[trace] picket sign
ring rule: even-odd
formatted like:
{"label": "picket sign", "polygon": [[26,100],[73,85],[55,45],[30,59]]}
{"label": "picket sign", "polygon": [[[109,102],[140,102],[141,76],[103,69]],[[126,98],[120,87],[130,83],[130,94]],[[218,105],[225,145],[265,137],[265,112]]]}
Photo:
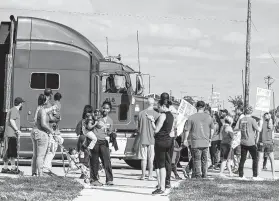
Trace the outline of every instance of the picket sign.
{"label": "picket sign", "polygon": [[271,90],[261,88],[257,87],[257,91],[256,100],[255,109],[263,112],[269,112],[270,110],[271,93]]}
{"label": "picket sign", "polygon": [[177,111],[178,114],[175,119],[174,126],[177,130],[177,136],[181,135],[183,131],[184,127],[185,124],[188,118],[193,114],[197,112],[196,108],[185,100],[183,99],[182,99]]}

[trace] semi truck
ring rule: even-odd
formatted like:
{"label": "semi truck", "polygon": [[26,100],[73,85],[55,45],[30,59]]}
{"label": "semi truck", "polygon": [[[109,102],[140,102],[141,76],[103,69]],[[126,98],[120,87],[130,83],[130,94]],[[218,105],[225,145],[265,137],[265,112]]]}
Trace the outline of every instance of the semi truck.
{"label": "semi truck", "polygon": [[[39,94],[43,92],[45,88],[51,88],[54,92],[59,91],[62,95],[62,111],[61,109],[62,120],[59,126],[63,137],[66,148],[72,147],[76,147],[77,137],[75,130],[77,123],[81,120],[83,107],[89,103],[94,108],[99,108],[104,100],[112,102],[112,109],[110,116],[113,120],[117,135],[118,150],[111,149],[111,157],[125,160],[127,164],[135,168],[140,168],[140,163],[136,159],[132,149],[137,129],[137,116],[140,111],[147,107],[147,103],[146,99],[143,95],[143,82],[140,72],[137,72],[127,65],[121,64],[119,55],[114,59],[110,57],[104,57],[100,51],[89,40],[79,33],[71,28],[56,22],[32,17],[18,17],[10,16],[10,21],[6,22],[1,22],[0,31],[0,108],[3,109],[0,113],[0,132],[3,134],[5,123],[5,116],[10,108],[13,106],[12,100],[16,97],[23,97],[26,102],[21,112],[21,129],[22,135],[20,139],[20,158],[30,158],[32,155],[32,143],[30,137],[30,133],[34,124],[34,115],[37,105],[37,99]],[[55,157],[62,157],[59,153]]]}

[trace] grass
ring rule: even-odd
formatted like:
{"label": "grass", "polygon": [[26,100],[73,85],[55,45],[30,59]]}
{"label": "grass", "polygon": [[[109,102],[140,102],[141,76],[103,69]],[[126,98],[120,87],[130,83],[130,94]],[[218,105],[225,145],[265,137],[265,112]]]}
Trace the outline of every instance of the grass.
{"label": "grass", "polygon": [[78,196],[80,191],[83,189],[83,186],[72,178],[56,177],[47,177],[43,178],[27,177],[12,178],[8,177],[0,177],[0,200],[23,201],[65,201],[72,200]]}
{"label": "grass", "polygon": [[229,180],[217,178],[213,180],[206,180],[198,179],[186,180],[185,182],[181,183],[179,187],[175,189],[173,189],[170,195],[170,201],[217,201],[229,201],[242,200],[249,201],[278,200],[279,194],[278,188],[279,186],[279,181],[263,181],[259,182],[251,181]]}

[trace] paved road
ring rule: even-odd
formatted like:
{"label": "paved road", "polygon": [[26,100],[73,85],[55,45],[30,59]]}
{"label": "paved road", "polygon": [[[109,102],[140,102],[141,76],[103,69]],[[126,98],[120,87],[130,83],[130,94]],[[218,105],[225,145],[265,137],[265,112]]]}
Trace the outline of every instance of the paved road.
{"label": "paved road", "polygon": [[[157,184],[156,181],[142,181],[137,179],[140,177],[140,170],[135,170],[126,165],[123,161],[113,159],[112,161],[114,177],[114,181],[115,185],[110,187],[102,187],[94,188],[89,185],[84,183],[83,180],[78,179],[81,174],[69,174],[68,177],[73,177],[83,184],[85,188],[81,192],[79,196],[74,201],[85,201],[93,199],[99,201],[105,200],[122,201],[133,201],[134,199],[138,200],[149,201],[167,201],[169,200],[168,196],[152,196],[151,193],[155,188]],[[251,160],[247,160],[245,167],[245,177],[252,177],[252,168]],[[30,166],[20,166],[20,169],[24,171],[25,175],[30,176],[31,174],[31,170]],[[54,167],[53,172],[60,176],[64,175],[63,169],[60,167]],[[271,178],[271,171],[262,171],[261,177],[266,178]],[[209,176],[216,176],[219,172],[209,172]],[[172,181],[172,186],[177,186],[180,184],[176,181]],[[104,173],[101,173],[101,182],[105,181]],[[276,161],[276,170],[279,170],[279,161]],[[270,170],[270,164],[268,161],[268,169]],[[275,173],[279,176],[278,172]],[[13,175],[12,177],[17,177]]]}

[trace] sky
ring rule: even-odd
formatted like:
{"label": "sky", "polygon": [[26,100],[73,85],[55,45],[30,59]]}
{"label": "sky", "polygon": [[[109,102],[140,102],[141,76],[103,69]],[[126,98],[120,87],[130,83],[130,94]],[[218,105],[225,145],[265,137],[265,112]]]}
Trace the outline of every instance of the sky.
{"label": "sky", "polygon": [[[76,30],[88,38],[106,56],[106,37],[108,37],[109,45],[109,55],[116,55],[121,54],[123,63],[129,65],[138,71],[137,46],[136,33],[139,32],[141,72],[155,76],[151,78],[151,92],[159,93],[172,91],[173,95],[178,98],[184,95],[204,97],[206,101],[211,93],[212,83],[215,91],[221,93],[221,99],[224,103],[225,108],[231,110],[231,104],[227,101],[230,96],[242,95],[242,71],[245,67],[246,22],[247,14],[247,0],[178,0],[174,1],[166,0],[143,0],[139,1],[123,0],[40,0],[11,0],[7,1],[0,1],[0,20],[7,20],[11,14],[44,18],[64,24]],[[279,11],[279,0],[252,0],[252,34],[251,49],[250,104],[254,106],[256,99],[256,87],[267,88],[263,77],[270,75],[276,79],[272,87],[275,93],[276,106],[279,105],[279,50]],[[148,93],[148,76],[144,76],[144,82]],[[269,50],[277,62],[277,66],[269,54]]]}

